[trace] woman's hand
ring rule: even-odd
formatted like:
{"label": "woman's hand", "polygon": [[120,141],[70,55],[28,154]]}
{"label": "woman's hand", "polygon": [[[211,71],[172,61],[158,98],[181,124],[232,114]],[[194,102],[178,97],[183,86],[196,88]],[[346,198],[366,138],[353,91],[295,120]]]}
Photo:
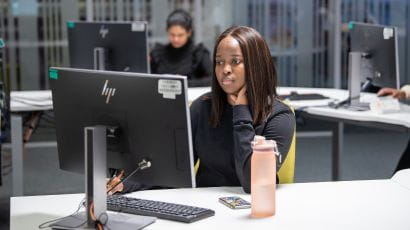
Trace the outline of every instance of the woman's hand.
{"label": "woman's hand", "polygon": [[405,92],[404,91],[392,88],[382,88],[377,94],[377,96],[387,96],[391,95],[392,97],[400,99],[404,99],[406,96]]}
{"label": "woman's hand", "polygon": [[233,105],[248,105],[248,102],[246,92],[246,85],[239,90],[239,91],[237,95],[232,94],[228,95],[228,99],[230,104]]}
{"label": "woman's hand", "polygon": [[124,184],[121,181],[121,180],[124,175],[124,170],[121,170],[120,174],[112,178],[112,179],[107,182],[106,187],[108,194],[109,195],[110,195],[114,194],[118,192],[122,192],[124,188]]}

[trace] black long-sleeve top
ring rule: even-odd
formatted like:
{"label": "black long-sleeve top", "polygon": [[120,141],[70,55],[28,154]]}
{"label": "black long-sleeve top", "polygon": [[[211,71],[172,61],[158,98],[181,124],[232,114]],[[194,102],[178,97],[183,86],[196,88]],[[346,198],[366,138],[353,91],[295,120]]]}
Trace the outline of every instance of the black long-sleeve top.
{"label": "black long-sleeve top", "polygon": [[195,45],[191,39],[182,47],[174,48],[171,44],[163,45],[157,43],[151,53],[151,72],[158,74],[176,74],[183,75],[188,77],[188,83],[189,87],[204,86],[208,86],[210,85],[212,70],[212,64],[209,52],[202,44]]}
{"label": "black long-sleeve top", "polygon": [[[232,106],[226,103],[222,117],[218,126],[214,128],[210,125],[209,121],[212,105],[209,94],[200,97],[191,104],[191,116],[193,143],[195,159],[200,159],[199,169],[196,176],[197,186],[200,187],[223,186],[242,186],[245,192],[250,193],[250,167],[252,151],[251,142],[256,134],[264,136],[268,139],[272,139],[276,141],[283,162],[289,150],[294,133],[295,123],[295,118],[293,113],[288,106],[275,99],[272,112],[264,124],[253,125],[251,111],[247,105],[242,105]],[[281,166],[281,162],[277,161],[277,172]]]}

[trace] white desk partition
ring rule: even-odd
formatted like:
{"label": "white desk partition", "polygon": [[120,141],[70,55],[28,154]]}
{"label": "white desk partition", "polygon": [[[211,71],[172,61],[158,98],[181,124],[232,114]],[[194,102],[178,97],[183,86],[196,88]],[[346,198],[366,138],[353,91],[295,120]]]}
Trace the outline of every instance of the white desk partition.
{"label": "white desk partition", "polygon": [[[250,218],[250,209],[238,210],[232,210],[218,202],[218,197],[236,195],[250,201],[250,195],[244,193],[240,187],[230,187],[160,190],[143,191],[129,194],[133,197],[199,206],[215,210],[215,216],[189,224],[159,219],[145,229],[280,229],[313,229],[317,230],[340,229],[360,229],[383,230],[387,229],[408,230],[410,226],[410,190],[397,181],[388,178],[387,180],[349,181],[312,183],[303,183],[280,185],[276,193],[277,211],[274,217],[258,219]],[[69,195],[61,195],[18,197],[11,197],[10,230],[31,229],[36,229],[39,224],[52,219],[68,215],[75,211],[84,194],[71,194]],[[407,171],[407,179],[410,175],[410,171]]]}

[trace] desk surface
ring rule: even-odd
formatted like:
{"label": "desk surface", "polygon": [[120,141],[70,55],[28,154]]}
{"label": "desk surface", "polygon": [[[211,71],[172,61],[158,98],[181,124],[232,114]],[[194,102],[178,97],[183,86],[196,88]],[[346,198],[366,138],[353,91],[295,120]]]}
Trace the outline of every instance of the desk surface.
{"label": "desk surface", "polygon": [[[218,202],[218,197],[237,195],[250,201],[250,195],[243,193],[241,188],[231,187],[160,190],[144,191],[133,193],[129,196],[200,206],[215,210],[215,216],[190,224],[169,221],[160,219],[146,229],[219,229],[226,226],[232,229],[290,229],[394,229],[409,229],[410,223],[409,215],[410,211],[410,188],[403,186],[403,182],[410,184],[410,169],[395,179],[359,181],[329,182],[313,183],[300,183],[284,185],[280,185],[277,191],[277,213],[274,217],[261,219],[251,219],[250,214],[250,209],[240,210],[232,210]],[[60,195],[17,197],[11,197],[10,229],[33,229],[45,221],[71,214],[76,208],[84,194],[71,194],[69,195]]]}

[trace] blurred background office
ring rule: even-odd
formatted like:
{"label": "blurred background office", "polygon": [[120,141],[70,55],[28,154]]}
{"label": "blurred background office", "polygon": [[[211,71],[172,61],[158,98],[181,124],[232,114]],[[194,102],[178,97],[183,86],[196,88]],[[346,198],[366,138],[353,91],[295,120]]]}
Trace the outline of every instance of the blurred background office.
{"label": "blurred background office", "polygon": [[288,86],[321,87],[346,87],[347,55],[347,33],[342,24],[351,21],[355,21],[397,26],[399,31],[400,66],[401,82],[409,82],[410,74],[409,66],[410,38],[407,33],[409,26],[409,2],[405,0],[250,0],[207,0],[38,0],[1,0],[0,5],[0,35],[7,45],[4,50],[4,62],[0,74],[9,89],[20,90],[48,89],[47,70],[48,66],[69,66],[66,20],[107,21],[125,21],[140,20],[149,22],[149,41],[151,46],[157,42],[167,43],[165,19],[173,9],[182,8],[190,12],[194,19],[195,42],[203,42],[208,49],[212,50],[215,37],[229,26],[235,24],[248,25],[260,31],[269,44],[273,56],[276,60],[279,72],[281,85]]}
{"label": "blurred background office", "polygon": [[[48,66],[69,66],[69,60],[66,22],[70,20],[93,21],[148,21],[149,44],[151,49],[156,42],[167,43],[166,18],[172,10],[180,8],[187,10],[194,19],[194,39],[197,44],[201,42],[212,52],[215,39],[220,33],[233,24],[250,26],[258,30],[268,43],[278,69],[280,86],[347,88],[348,54],[348,36],[347,23],[353,21],[373,23],[398,27],[398,34],[400,78],[402,83],[410,82],[410,1],[406,0],[0,0],[0,35],[6,46],[0,50],[0,79],[3,83],[6,94],[12,90],[38,90],[49,89],[48,76]],[[409,134],[365,127],[346,126],[345,146],[341,179],[345,180],[389,178],[407,142]],[[43,141],[44,145],[33,145],[25,150],[24,174],[25,180],[24,188],[26,195],[83,192],[83,176],[59,170],[52,111],[43,115],[32,141]],[[295,178],[297,182],[330,180],[331,133],[322,127],[328,126],[326,122],[303,120],[298,123],[296,170]],[[3,138],[1,160],[2,173],[0,191],[0,228],[8,229],[8,214],[11,178],[11,153],[7,132],[2,132]]]}

